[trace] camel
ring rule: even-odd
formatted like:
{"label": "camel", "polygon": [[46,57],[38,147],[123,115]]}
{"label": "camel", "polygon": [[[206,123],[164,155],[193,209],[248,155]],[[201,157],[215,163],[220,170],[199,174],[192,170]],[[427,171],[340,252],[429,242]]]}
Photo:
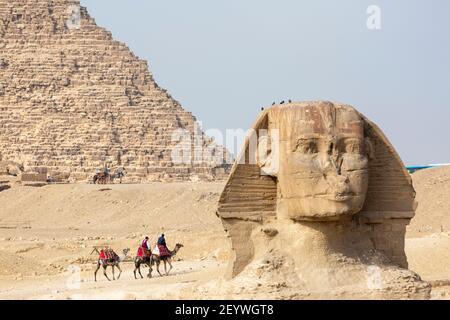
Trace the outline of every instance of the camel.
{"label": "camel", "polygon": [[100,172],[94,175],[93,179],[93,183],[96,184],[105,184],[110,183],[114,184],[114,179],[119,179],[119,183],[122,184],[122,180],[125,176],[127,174],[125,171],[121,170],[117,170],[112,174],[105,172]]}
{"label": "camel", "polygon": [[128,248],[123,250],[123,255],[119,257],[116,253],[114,259],[108,260],[98,259],[97,266],[96,271],[95,269],[94,276],[96,282],[97,280],[96,275],[101,266],[103,267],[103,273],[108,280],[109,281],[111,281],[106,272],[107,267],[110,266],[112,267],[113,280],[117,280],[115,278],[115,273],[114,269],[116,266],[119,270],[119,274],[117,278],[119,281],[122,271],[119,264],[127,257],[128,253],[131,250]]}
{"label": "camel", "polygon": [[[173,250],[169,250],[170,252],[170,256],[161,257],[157,255],[152,254],[151,259],[151,263],[152,267],[155,263],[156,265],[156,269],[159,275],[162,276],[161,272],[159,271],[159,267],[162,260],[164,263],[164,268],[166,275],[167,276],[168,276],[173,267],[171,263],[172,262],[171,260],[183,246],[182,244],[177,243],[174,249]],[[149,273],[149,278],[151,278],[152,268],[150,268]],[[167,262],[168,263],[170,268],[167,272]]]}
{"label": "camel", "polygon": [[102,172],[95,174],[93,178],[93,183],[96,184],[106,184],[109,179],[110,181],[110,178],[109,174],[103,173],[105,172]]}
{"label": "camel", "polygon": [[[184,245],[177,243],[174,249],[170,250],[170,256],[160,257],[157,255],[152,254],[149,259],[147,258],[145,259],[138,257],[135,258],[135,268],[134,272],[135,278],[137,280],[136,273],[137,270],[142,279],[143,277],[140,270],[140,267],[143,263],[149,267],[149,271],[148,278],[152,278],[152,270],[153,272],[152,266],[156,264],[156,269],[158,273],[161,277],[163,276],[160,271],[159,267],[162,260],[164,263],[164,269],[167,277],[173,268],[171,260]],[[171,269],[167,270],[167,262],[170,268]]]}
{"label": "camel", "polygon": [[122,184],[122,180],[125,176],[127,173],[125,171],[118,169],[113,173],[115,174],[110,175],[110,182],[113,183],[114,183],[114,180],[119,179],[119,183]]}
{"label": "camel", "polygon": [[[143,277],[140,269],[141,265],[146,265],[151,271],[151,251],[150,254],[149,256],[146,256],[142,257],[136,256],[134,260],[135,265],[134,274],[135,279],[137,279],[136,272],[137,270],[142,280]],[[148,277],[151,277],[151,274],[149,270],[149,274]]]}

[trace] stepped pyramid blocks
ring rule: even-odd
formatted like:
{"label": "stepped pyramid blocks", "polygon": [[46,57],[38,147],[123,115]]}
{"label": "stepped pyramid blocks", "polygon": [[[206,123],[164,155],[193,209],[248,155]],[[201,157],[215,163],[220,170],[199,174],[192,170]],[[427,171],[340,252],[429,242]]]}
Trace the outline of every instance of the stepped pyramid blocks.
{"label": "stepped pyramid blocks", "polygon": [[106,165],[111,168],[123,166],[128,174],[128,181],[140,182],[162,180],[214,179],[224,177],[227,169],[223,163],[230,157],[224,148],[216,145],[201,133],[202,138],[201,145],[192,145],[192,150],[212,146],[214,159],[179,163],[173,161],[172,154],[178,143],[172,139],[176,130],[185,130],[194,136],[196,119],[154,81],[146,62],[138,58],[123,44],[113,39],[111,33],[97,26],[86,10],[76,0],[24,0],[20,1],[0,0],[0,160],[20,163],[27,172],[40,172],[45,169],[52,177],[70,181],[80,181],[91,177],[97,169]]}

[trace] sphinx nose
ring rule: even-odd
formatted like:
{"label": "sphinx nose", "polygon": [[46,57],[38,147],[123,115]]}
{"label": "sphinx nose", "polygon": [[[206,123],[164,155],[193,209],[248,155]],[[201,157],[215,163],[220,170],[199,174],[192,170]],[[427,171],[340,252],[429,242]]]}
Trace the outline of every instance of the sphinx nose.
{"label": "sphinx nose", "polygon": [[342,160],[336,160],[330,157],[325,162],[323,168],[323,174],[324,178],[329,186],[337,193],[344,193],[348,191],[349,185],[348,187],[349,180],[347,176],[341,174]]}
{"label": "sphinx nose", "polygon": [[341,171],[342,163],[342,159],[331,155],[327,155],[323,161],[322,169],[324,174],[326,175],[330,174],[333,175],[340,175]]}
{"label": "sphinx nose", "polygon": [[335,186],[337,193],[344,193],[348,191],[349,187],[349,184],[348,186],[349,181],[347,177],[340,175],[339,174],[336,178],[335,182]]}
{"label": "sphinx nose", "polygon": [[334,194],[339,195],[348,193],[350,189],[349,183],[349,179],[345,176],[344,176],[337,174],[326,174],[328,175],[324,175],[325,180],[328,187],[328,192]]}

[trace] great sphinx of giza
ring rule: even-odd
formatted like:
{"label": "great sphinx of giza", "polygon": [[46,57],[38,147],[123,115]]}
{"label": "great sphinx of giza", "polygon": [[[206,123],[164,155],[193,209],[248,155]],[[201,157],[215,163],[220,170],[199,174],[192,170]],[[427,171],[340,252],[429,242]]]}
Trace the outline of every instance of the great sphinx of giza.
{"label": "great sphinx of giza", "polygon": [[241,294],[265,298],[395,298],[429,298],[430,286],[409,270],[404,248],[406,227],[415,214],[415,194],[411,179],[395,149],[377,126],[349,105],[320,101],[275,105],[261,113],[247,136],[243,149],[235,164],[219,201],[218,214],[231,241],[233,255],[227,278],[238,286]]}

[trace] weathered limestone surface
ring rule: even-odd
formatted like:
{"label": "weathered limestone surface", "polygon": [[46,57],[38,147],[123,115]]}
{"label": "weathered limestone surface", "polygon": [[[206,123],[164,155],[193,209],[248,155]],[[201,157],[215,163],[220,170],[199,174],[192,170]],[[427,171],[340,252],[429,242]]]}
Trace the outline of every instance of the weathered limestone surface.
{"label": "weathered limestone surface", "polygon": [[[404,248],[406,227],[414,216],[416,205],[411,179],[397,153],[378,127],[350,106],[320,101],[274,106],[262,112],[253,127],[254,131],[248,136],[241,155],[237,159],[219,202],[218,213],[231,240],[234,256],[230,264],[228,289],[230,294],[236,290],[251,297],[322,298],[429,298],[430,286],[409,270]],[[256,149],[251,147],[251,141],[258,141]]]}
{"label": "weathered limestone surface", "polygon": [[[149,71],[147,63],[137,57],[123,44],[112,39],[111,33],[97,26],[95,22],[81,6],[81,28],[72,27],[70,18],[72,14],[71,5],[79,6],[79,0],[0,0],[0,160],[17,162],[24,166],[25,171],[36,172],[45,167],[54,178],[74,180],[83,180],[92,175],[96,169],[107,165],[111,168],[124,166],[128,174],[127,179],[133,181],[211,179],[225,176],[221,157],[222,147],[215,147],[217,158],[205,163],[174,164],[171,156],[175,143],[171,141],[173,131],[184,128],[193,134],[195,118],[188,112],[163,89],[159,88]],[[209,138],[205,137],[201,146],[212,144]]]}

